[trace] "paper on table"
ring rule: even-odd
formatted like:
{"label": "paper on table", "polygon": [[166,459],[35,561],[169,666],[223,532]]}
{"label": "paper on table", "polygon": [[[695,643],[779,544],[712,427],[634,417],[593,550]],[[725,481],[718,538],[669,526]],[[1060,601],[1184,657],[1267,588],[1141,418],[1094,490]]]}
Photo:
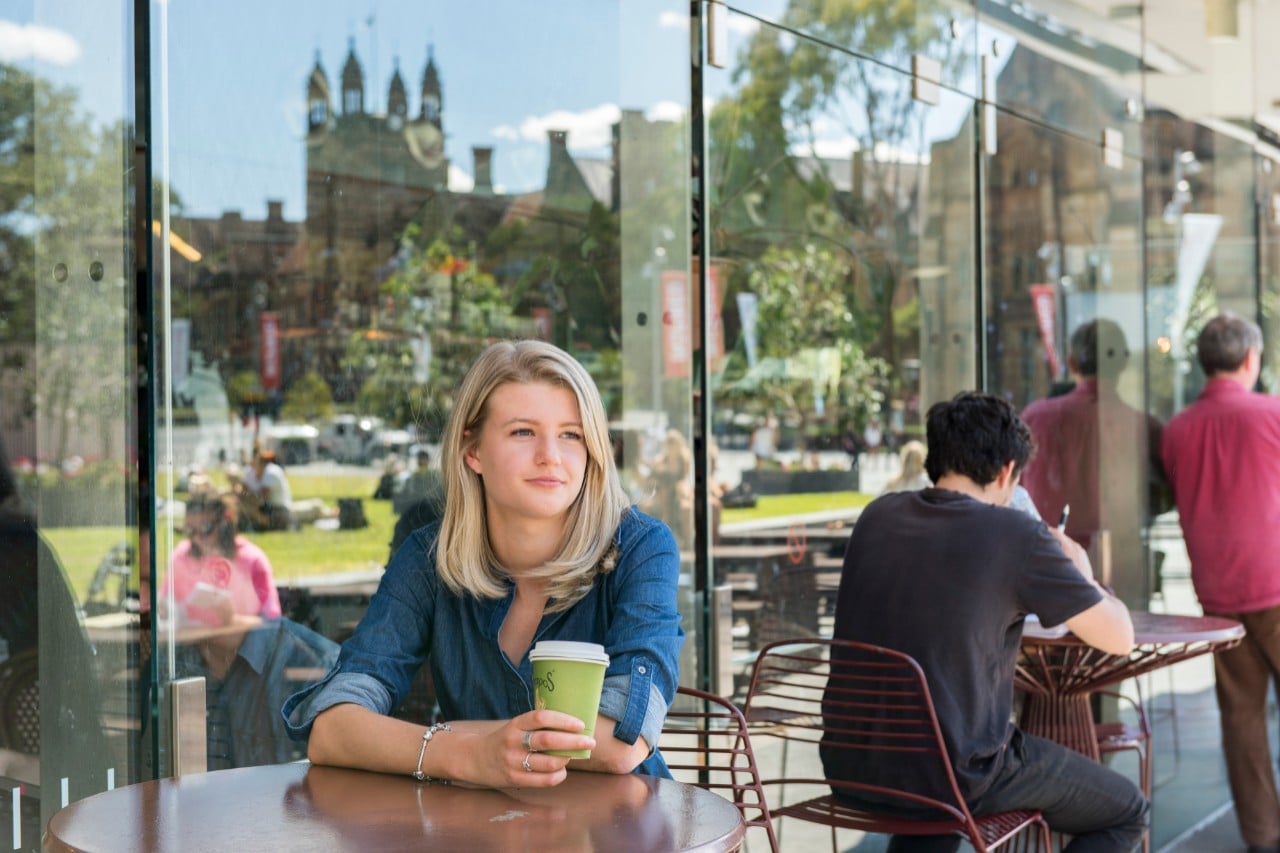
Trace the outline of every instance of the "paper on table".
{"label": "paper on table", "polygon": [[1070,632],[1065,623],[1051,628],[1044,627],[1036,614],[1027,614],[1023,628],[1023,635],[1028,636],[1046,638],[1056,638],[1064,636]]}

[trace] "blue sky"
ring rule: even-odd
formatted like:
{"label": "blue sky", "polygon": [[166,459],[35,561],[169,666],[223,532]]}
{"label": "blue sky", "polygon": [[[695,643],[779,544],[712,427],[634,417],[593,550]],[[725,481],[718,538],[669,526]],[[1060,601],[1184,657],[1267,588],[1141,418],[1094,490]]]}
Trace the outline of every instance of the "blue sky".
{"label": "blue sky", "polygon": [[[388,82],[397,63],[408,90],[411,114],[416,115],[423,68],[432,49],[443,83],[447,155],[452,163],[451,186],[466,190],[471,180],[473,144],[495,147],[493,179],[499,190],[518,191],[540,187],[545,176],[547,128],[568,129],[570,149],[582,156],[606,156],[611,125],[621,109],[639,109],[652,118],[683,119],[689,93],[688,0],[466,0],[258,0],[169,0],[153,3],[153,68],[157,89],[153,116],[157,173],[168,175],[191,215],[212,216],[235,209],[251,220],[265,216],[267,199],[283,199],[286,219],[303,219],[306,83],[318,51],[336,101],[350,40],[364,68],[366,110],[384,112]],[[86,110],[103,122],[127,114],[129,67],[124,55],[125,4],[82,0],[0,0],[0,58],[78,89]],[[730,54],[736,53],[757,23],[746,16],[728,16]],[[834,127],[819,143],[819,153],[848,157],[851,143],[846,132]],[[729,85],[729,72],[708,74],[711,99]],[[935,133],[954,133],[958,116],[934,116]]]}
{"label": "blue sky", "polygon": [[[163,46],[167,53],[169,170],[190,214],[213,215],[235,208],[251,219],[264,216],[267,198],[284,200],[286,219],[303,218],[306,83],[318,51],[335,96],[351,38],[364,68],[366,111],[385,111],[386,89],[397,60],[416,116],[422,75],[430,46],[443,82],[447,154],[456,168],[452,178],[464,188],[471,177],[471,145],[495,146],[494,182],[504,189],[521,190],[540,186],[545,176],[547,127],[568,128],[570,147],[580,155],[606,154],[609,127],[621,108],[638,109],[653,117],[681,118],[688,98],[687,3],[680,0],[604,3],[597,0],[426,2],[422,0],[270,0],[266,2],[171,0],[153,5],[153,64],[159,86]],[[32,3],[0,4],[0,58],[77,88],[87,111],[103,122],[122,115],[127,100],[126,67],[122,60],[123,14],[111,3],[63,1],[39,6],[40,19],[33,22]],[[162,114],[157,109],[152,116],[157,143],[162,143]],[[164,150],[159,150],[156,168],[164,169]]]}

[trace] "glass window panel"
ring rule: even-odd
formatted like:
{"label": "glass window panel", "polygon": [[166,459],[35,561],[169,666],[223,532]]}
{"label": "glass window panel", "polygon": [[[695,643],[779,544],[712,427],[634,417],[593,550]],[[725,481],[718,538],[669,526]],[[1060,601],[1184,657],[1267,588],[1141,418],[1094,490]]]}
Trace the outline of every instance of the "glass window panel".
{"label": "glass window panel", "polygon": [[[898,475],[900,448],[923,435],[922,414],[930,403],[975,385],[973,101],[945,89],[936,107],[911,99],[911,78],[830,47],[804,43],[828,77],[863,82],[820,108],[790,97],[810,80],[790,74],[788,62],[804,40],[762,24],[734,55],[731,69],[708,71],[708,246],[724,328],[725,359],[711,364],[715,481],[727,492],[712,554],[717,582],[733,585],[739,646],[749,650],[780,636],[829,631],[834,588],[849,528],[859,509]],[[839,126],[842,134],[820,142],[800,128]],[[876,103],[868,114],[848,107]]]}
{"label": "glass window panel", "polygon": [[1099,143],[1107,128],[1119,132],[1121,146],[1135,156],[1140,148],[1140,73],[1143,61],[1142,23],[1138,5],[1107,0],[1054,4],[988,2],[978,3],[980,53],[989,64],[994,90],[992,99],[1004,109]]}
{"label": "glass window panel", "polygon": [[1152,409],[1166,418],[1197,397],[1204,380],[1193,354],[1194,340],[1204,322],[1223,309],[1253,317],[1257,312],[1257,223],[1254,200],[1255,155],[1253,145],[1229,133],[1217,133],[1210,127],[1163,113],[1149,114],[1147,128],[1149,157],[1146,178],[1149,210],[1146,245],[1149,280],[1149,312],[1153,328],[1162,342],[1161,357],[1152,361]]}
{"label": "glass window panel", "polygon": [[1023,480],[1042,515],[1056,522],[1066,502],[1072,507],[1068,533],[1094,552],[1094,562],[1122,598],[1136,602],[1145,601],[1147,576],[1143,536],[1150,460],[1158,451],[1158,424],[1145,418],[1144,366],[1156,346],[1144,318],[1140,217],[1141,173],[1137,160],[1123,158],[1117,170],[1106,163],[1101,148],[1037,124],[1003,114],[999,115],[999,153],[987,160],[985,247],[988,388],[1009,397],[1031,424],[1039,446]]}
{"label": "glass window panel", "polygon": [[932,1],[851,3],[828,0],[733,0],[725,4],[732,11],[726,24],[730,51],[735,53],[762,21],[803,37],[788,57],[791,75],[812,85],[798,87],[797,97],[810,99],[832,80],[821,79],[824,71],[823,53],[832,48],[857,54],[906,73],[913,72],[913,57],[924,57],[937,65],[926,73],[932,80],[976,98],[980,92],[980,73],[977,43],[978,26],[972,3],[947,3]]}
{"label": "glass window panel", "polygon": [[[689,14],[687,4],[560,2],[553,8],[503,2],[425,10],[417,3],[385,3],[354,20],[347,2],[165,4],[154,34],[157,76],[168,83],[153,107],[164,129],[161,163],[171,246],[158,271],[168,320],[162,330],[169,377],[160,430],[173,445],[172,498],[186,502],[202,490],[239,491],[240,538],[265,554],[273,584],[230,591],[238,623],[210,626],[218,591],[192,608],[189,594],[208,579],[207,555],[192,559],[192,544],[219,514],[208,510],[177,524],[163,552],[161,595],[169,629],[164,679],[198,675],[207,678],[209,767],[274,762],[299,754],[271,714],[257,730],[249,707],[272,709],[322,665],[362,615],[395,543],[432,518],[440,436],[463,372],[486,344],[499,337],[546,338],[574,354],[597,379],[616,434],[620,466],[636,500],[671,525],[692,560],[692,461],[659,493],[654,476],[666,438],[692,445],[693,320],[689,254]],[[254,473],[254,448],[274,453],[289,486],[289,511],[267,506],[242,488],[276,472]],[[688,633],[682,677],[694,684],[698,678],[692,576],[688,571],[681,601]],[[424,671],[396,714],[421,721],[433,715],[433,697]],[[280,657],[286,678],[243,669],[261,646]],[[225,643],[199,639],[208,627],[228,630]],[[264,636],[230,629],[262,619]],[[273,618],[272,585],[284,620]]]}
{"label": "glass window panel", "polygon": [[38,850],[43,826],[61,806],[137,777],[139,600],[136,540],[137,470],[135,271],[130,219],[136,191],[130,172],[135,143],[129,77],[131,42],[125,4],[102,3],[85,10],[70,2],[10,4],[2,16],[6,43],[0,56],[0,381],[0,634],[0,821],[16,849]]}

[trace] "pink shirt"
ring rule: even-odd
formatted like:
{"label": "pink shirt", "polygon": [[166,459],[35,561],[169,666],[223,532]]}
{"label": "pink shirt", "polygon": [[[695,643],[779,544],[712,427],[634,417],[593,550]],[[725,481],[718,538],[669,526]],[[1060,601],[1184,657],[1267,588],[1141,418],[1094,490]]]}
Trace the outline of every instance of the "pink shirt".
{"label": "pink shirt", "polygon": [[[169,572],[161,592],[166,597],[171,590],[177,603],[184,603],[197,582],[203,581],[213,586],[227,589],[231,595],[235,613],[272,619],[281,617],[282,611],[269,560],[261,549],[239,535],[235,539],[235,555],[229,561],[219,556],[198,557],[192,554],[190,540],[181,541],[174,551]],[[224,566],[228,561],[232,570],[227,574]]]}
{"label": "pink shirt", "polygon": [[1280,399],[1253,393],[1231,379],[1211,379],[1196,402],[1174,417],[1165,427],[1162,450],[1166,472],[1175,496],[1191,566],[1193,584],[1202,607],[1209,613],[1232,614],[1263,610],[1280,604],[1280,554],[1275,536],[1280,529]]}
{"label": "pink shirt", "polygon": [[1153,464],[1158,466],[1161,440],[1159,422],[1125,403],[1111,388],[1100,386],[1096,379],[1084,379],[1069,393],[1031,403],[1020,415],[1031,430],[1036,444],[1035,454],[1022,473],[1021,482],[1031,496],[1043,520],[1056,526],[1066,503],[1071,506],[1066,533],[1087,549],[1095,532],[1113,521],[1104,510],[1104,501],[1134,494],[1130,482],[1115,482],[1116,477],[1131,482],[1134,469],[1129,465],[1107,464],[1141,448],[1146,448]]}

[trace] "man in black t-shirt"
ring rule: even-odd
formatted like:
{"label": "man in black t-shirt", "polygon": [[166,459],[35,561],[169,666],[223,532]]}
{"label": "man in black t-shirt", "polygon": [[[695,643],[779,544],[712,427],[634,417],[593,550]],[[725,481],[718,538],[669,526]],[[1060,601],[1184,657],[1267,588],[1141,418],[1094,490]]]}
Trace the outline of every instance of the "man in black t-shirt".
{"label": "man in black t-shirt", "polygon": [[[1064,534],[1007,505],[1033,448],[1030,431],[1004,399],[973,391],[932,406],[927,415],[927,471],[935,486],[921,491],[886,494],[868,505],[857,522],[846,551],[833,636],[894,648],[915,657],[926,674],[961,792],[973,813],[981,815],[1023,808],[1040,810],[1052,829],[1075,836],[1068,849],[1129,851],[1140,842],[1150,806],[1132,781],[1068,748],[1019,731],[1012,722],[1014,669],[1025,615],[1035,613],[1047,628],[1064,623],[1084,642],[1111,653],[1128,653],[1134,634],[1126,606],[1095,583],[1085,552]],[[893,785],[915,778],[925,795],[942,795],[926,773],[913,771],[907,753],[885,762],[850,757],[848,750],[822,749],[827,778]],[[956,850],[959,837],[893,837],[888,850]]]}

